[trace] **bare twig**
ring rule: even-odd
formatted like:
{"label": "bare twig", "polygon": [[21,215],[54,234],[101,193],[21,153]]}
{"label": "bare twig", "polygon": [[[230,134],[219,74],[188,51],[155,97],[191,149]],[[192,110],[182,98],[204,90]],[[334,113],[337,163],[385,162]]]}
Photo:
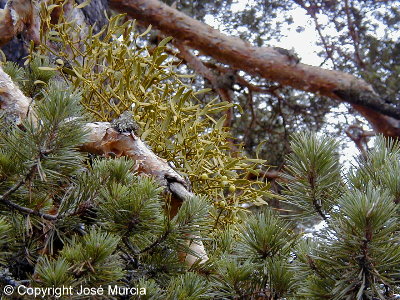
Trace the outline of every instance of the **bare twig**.
{"label": "bare twig", "polygon": [[355,60],[357,64],[360,68],[365,69],[365,64],[362,59],[361,57],[360,50],[360,41],[359,36],[357,32],[351,17],[351,14],[349,5],[348,0],[344,0],[345,7],[345,11],[347,19],[347,23],[349,31],[349,33],[353,43]]}
{"label": "bare twig", "polygon": [[40,212],[17,204],[7,199],[9,197],[14,193],[24,184],[29,180],[30,180],[37,169],[37,165],[35,163],[30,169],[26,176],[13,186],[0,196],[0,203],[2,203],[12,208],[17,210],[22,213],[31,215],[35,215],[47,220],[56,220],[58,217],[58,215],[52,215]]}
{"label": "bare twig", "polygon": [[[110,0],[111,7],[127,13],[131,17],[138,19],[147,24],[151,24],[165,34],[169,35],[204,54],[212,57],[222,63],[229,65],[232,69],[241,70],[258,77],[277,82],[283,85],[329,97],[336,100],[349,103],[360,113],[368,119],[376,130],[388,136],[400,136],[400,129],[387,117],[400,120],[400,111],[392,105],[387,104],[383,98],[375,92],[372,86],[364,80],[347,73],[304,64],[303,63],[293,64],[287,56],[279,53],[270,47],[256,47],[236,37],[230,37],[209,26],[190,17],[156,0],[137,0],[133,1],[119,0]],[[371,110],[376,111],[377,115],[372,116]]]}
{"label": "bare twig", "polygon": [[323,45],[328,58],[331,62],[334,68],[336,69],[336,65],[335,61],[333,57],[333,46],[328,44],[325,37],[322,33],[321,28],[321,24],[319,24],[318,18],[316,14],[314,9],[310,6],[305,5],[304,1],[298,0],[293,1],[302,7],[302,8],[306,10],[308,14],[312,17],[313,21],[314,21],[315,27]]}
{"label": "bare twig", "polygon": [[366,131],[360,126],[358,125],[350,125],[345,131],[346,135],[355,143],[361,154],[365,157],[366,156],[368,145],[367,147],[368,139],[376,134],[374,132]]}

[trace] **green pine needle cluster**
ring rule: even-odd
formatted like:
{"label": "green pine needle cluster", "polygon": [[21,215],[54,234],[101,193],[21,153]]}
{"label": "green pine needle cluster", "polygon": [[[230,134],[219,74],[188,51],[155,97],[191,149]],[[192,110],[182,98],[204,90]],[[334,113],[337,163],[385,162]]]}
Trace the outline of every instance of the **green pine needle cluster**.
{"label": "green pine needle cluster", "polygon": [[[235,141],[235,149],[233,152],[230,133],[223,126],[225,119],[225,113],[233,104],[216,99],[210,99],[206,102],[199,100],[208,90],[195,91],[192,87],[192,76],[179,74],[171,58],[167,53],[171,36],[164,39],[156,46],[150,49],[144,42],[151,28],[140,33],[135,22],[131,20],[125,22],[125,15],[116,15],[109,18],[109,24],[96,33],[92,27],[83,28],[61,14],[59,24],[50,23],[50,14],[56,7],[60,8],[58,3],[52,4],[43,4],[41,12],[43,24],[42,46],[38,49],[38,53],[32,53],[28,60],[35,60],[35,57],[50,57],[51,66],[44,66],[40,69],[56,73],[58,77],[80,92],[82,96],[81,105],[89,116],[96,121],[112,121],[128,110],[132,114],[135,122],[140,128],[139,135],[152,149],[156,154],[170,162],[182,174],[188,177],[196,194],[204,194],[218,203],[225,203],[213,218],[219,227],[234,222],[236,216],[241,210],[239,204],[250,202],[265,204],[267,199],[274,197],[260,172],[267,167],[263,159],[253,159],[246,157],[239,142]],[[83,32],[88,32],[84,37],[79,35]],[[250,176],[258,180],[247,180]]]}
{"label": "green pine needle cluster", "polygon": [[[322,201],[327,201],[328,207],[324,228],[314,235],[314,239],[305,239],[298,244],[295,251],[297,258],[293,262],[293,266],[296,271],[298,294],[306,299],[392,299],[398,291],[399,282],[398,269],[400,264],[399,221],[397,202],[397,188],[400,174],[396,168],[400,160],[400,153],[398,143],[378,137],[374,149],[358,160],[358,166],[353,167],[345,184],[340,180],[336,150],[336,143],[330,139],[307,134],[303,140],[295,139],[291,163],[295,157],[300,159],[288,169],[292,172],[287,185],[288,200],[304,209],[309,216],[321,214],[309,197],[312,191],[310,183],[303,184],[295,182],[313,169],[316,179],[320,178],[321,185],[329,192],[329,196],[321,197]],[[299,154],[312,145],[320,145],[310,152],[303,159]],[[321,157],[319,159],[309,162],[317,156]],[[316,190],[321,189],[316,185]],[[304,166],[302,170],[299,166]]]}
{"label": "green pine needle cluster", "polygon": [[293,136],[291,146],[293,151],[288,158],[288,164],[285,177],[288,181],[286,193],[289,202],[294,203],[300,209],[299,213],[299,217],[314,216],[314,212],[325,221],[334,207],[336,198],[340,195],[341,191],[342,179],[339,161],[338,160],[338,154],[335,152],[338,146],[337,142],[330,138],[320,138],[313,134],[309,133],[300,133]]}
{"label": "green pine needle cluster", "polygon": [[[400,145],[396,142],[378,137],[374,148],[359,159],[349,174],[344,174],[340,165],[336,140],[311,133],[299,133],[293,136],[286,174],[282,181],[284,200],[293,207],[293,213],[283,217],[266,206],[251,214],[240,205],[245,202],[264,202],[271,197],[267,184],[247,179],[248,174],[259,174],[257,167],[264,161],[248,159],[240,153],[231,157],[227,132],[221,114],[229,105],[215,101],[204,104],[168,63],[168,58],[164,52],[168,38],[152,51],[140,44],[140,34],[136,33],[133,22],[121,23],[122,16],[114,16],[101,33],[94,34],[89,27],[86,41],[76,40],[78,29],[73,23],[47,24],[51,30],[43,38],[56,47],[42,49],[40,54],[32,53],[24,68],[6,62],[3,67],[26,95],[34,99],[33,116],[17,126],[3,116],[0,132],[0,285],[40,287],[77,286],[95,287],[111,285],[146,288],[146,296],[132,295],[132,299],[263,299],[271,300],[304,299],[394,299],[400,287],[400,225],[398,204],[400,197]],[[195,196],[185,201],[173,217],[168,199],[153,179],[136,174],[136,162],[123,158],[106,159],[83,154],[78,150],[87,137],[83,124],[91,120],[110,120],[125,110],[133,111],[135,120],[142,126],[142,136],[159,155],[169,160],[192,180]],[[200,258],[191,266],[185,264],[184,257],[188,255],[199,256],[189,246],[200,242],[204,244],[209,259],[202,263]],[[308,237],[300,231],[311,220],[324,220],[324,227]],[[43,5],[43,17],[56,7]],[[72,57],[63,56],[61,49],[71,49]]]}
{"label": "green pine needle cluster", "polygon": [[[291,158],[286,184],[287,202],[300,207],[305,219],[289,217],[285,220],[267,207],[255,213],[240,214],[238,222],[224,228],[214,227],[212,202],[208,197],[197,196],[185,201],[174,217],[169,217],[169,206],[162,194],[162,189],[150,178],[137,176],[135,162],[127,159],[85,158],[76,148],[85,140],[79,93],[52,79],[41,92],[37,105],[36,119],[26,120],[22,128],[11,124],[3,126],[0,137],[1,149],[0,172],[1,177],[0,260],[0,281],[2,285],[23,283],[35,287],[44,287],[65,285],[76,288],[81,285],[92,287],[115,285],[122,287],[146,287],[146,299],[365,299],[377,297],[388,300],[396,293],[399,285],[398,268],[400,264],[399,221],[397,203],[397,182],[391,182],[387,170],[393,171],[400,160],[400,151],[397,143],[378,138],[376,147],[358,162],[346,181],[340,170],[335,141],[309,133],[300,134],[294,137]],[[310,239],[298,233],[297,225],[311,217],[322,217],[316,208],[314,198],[319,199],[327,225]],[[182,261],[182,254],[197,255],[188,246],[200,241],[205,244],[209,261],[188,266]]]}

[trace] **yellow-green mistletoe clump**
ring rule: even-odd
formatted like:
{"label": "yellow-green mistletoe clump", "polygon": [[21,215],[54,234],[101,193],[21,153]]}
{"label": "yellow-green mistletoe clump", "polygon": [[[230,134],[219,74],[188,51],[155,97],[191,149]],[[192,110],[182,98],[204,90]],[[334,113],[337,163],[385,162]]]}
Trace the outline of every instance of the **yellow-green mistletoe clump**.
{"label": "yellow-green mistletoe clump", "polygon": [[240,204],[247,202],[264,202],[263,198],[271,196],[266,182],[246,179],[250,173],[257,174],[257,168],[265,161],[246,158],[240,150],[232,151],[229,132],[223,127],[224,119],[223,112],[233,105],[213,98],[204,105],[195,96],[208,90],[195,91],[185,81],[190,76],[177,74],[169,54],[165,53],[169,37],[161,41],[157,47],[149,49],[143,41],[143,37],[148,34],[151,28],[140,34],[135,29],[135,21],[125,21],[125,15],[117,15],[109,18],[109,24],[99,32],[94,33],[92,27],[84,28],[61,17],[59,24],[50,23],[50,13],[59,5],[42,5],[43,28],[41,55],[51,57],[54,62],[50,69],[56,69],[61,77],[82,93],[82,105],[95,121],[111,121],[125,111],[131,111],[141,128],[141,138],[161,157],[169,161],[180,172],[189,177],[195,194],[205,194],[215,201],[218,208],[218,221],[229,223],[240,209]]}

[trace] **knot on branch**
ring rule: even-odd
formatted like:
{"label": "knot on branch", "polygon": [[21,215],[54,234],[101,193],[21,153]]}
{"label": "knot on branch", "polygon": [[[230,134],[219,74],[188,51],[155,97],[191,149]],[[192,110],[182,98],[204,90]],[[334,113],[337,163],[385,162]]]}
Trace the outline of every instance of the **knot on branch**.
{"label": "knot on branch", "polygon": [[117,130],[118,132],[122,133],[126,132],[127,133],[132,133],[137,134],[140,128],[138,124],[134,121],[132,112],[127,111],[123,113],[117,119],[113,120],[111,124],[113,128]]}

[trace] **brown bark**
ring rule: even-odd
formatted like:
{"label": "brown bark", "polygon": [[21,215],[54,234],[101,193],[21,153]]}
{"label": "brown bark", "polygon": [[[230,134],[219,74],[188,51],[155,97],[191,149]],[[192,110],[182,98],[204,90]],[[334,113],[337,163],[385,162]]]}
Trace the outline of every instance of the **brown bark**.
{"label": "brown bark", "polygon": [[[197,50],[216,59],[220,62],[230,65],[234,69],[246,71],[250,74],[268,79],[301,90],[314,93],[352,104],[355,108],[369,120],[376,130],[386,135],[390,136],[399,129],[400,110],[388,104],[375,92],[370,84],[350,74],[321,68],[300,63],[296,64],[290,57],[268,47],[255,47],[238,38],[225,35],[205,24],[193,19],[182,13],[156,0],[109,0],[110,6],[135,18],[146,24],[150,24],[164,33]],[[374,117],[371,117],[371,111],[375,111]]]}
{"label": "brown bark", "polygon": [[376,111],[370,108],[360,105],[352,105],[356,110],[363,115],[365,119],[369,121],[373,127],[375,131],[389,137],[398,138],[400,137],[400,124],[399,120],[388,116],[383,115]]}
{"label": "brown bark", "polygon": [[12,1],[8,1],[4,9],[0,10],[0,46],[6,44],[18,34],[23,33],[25,34],[28,41],[33,40],[36,44],[39,42],[38,21],[35,8],[31,0],[16,0]]}
{"label": "brown bark", "polygon": [[366,157],[368,148],[368,142],[370,137],[375,136],[375,133],[370,131],[365,131],[361,126],[355,125],[350,125],[345,131],[346,135],[353,141],[363,156]]}

